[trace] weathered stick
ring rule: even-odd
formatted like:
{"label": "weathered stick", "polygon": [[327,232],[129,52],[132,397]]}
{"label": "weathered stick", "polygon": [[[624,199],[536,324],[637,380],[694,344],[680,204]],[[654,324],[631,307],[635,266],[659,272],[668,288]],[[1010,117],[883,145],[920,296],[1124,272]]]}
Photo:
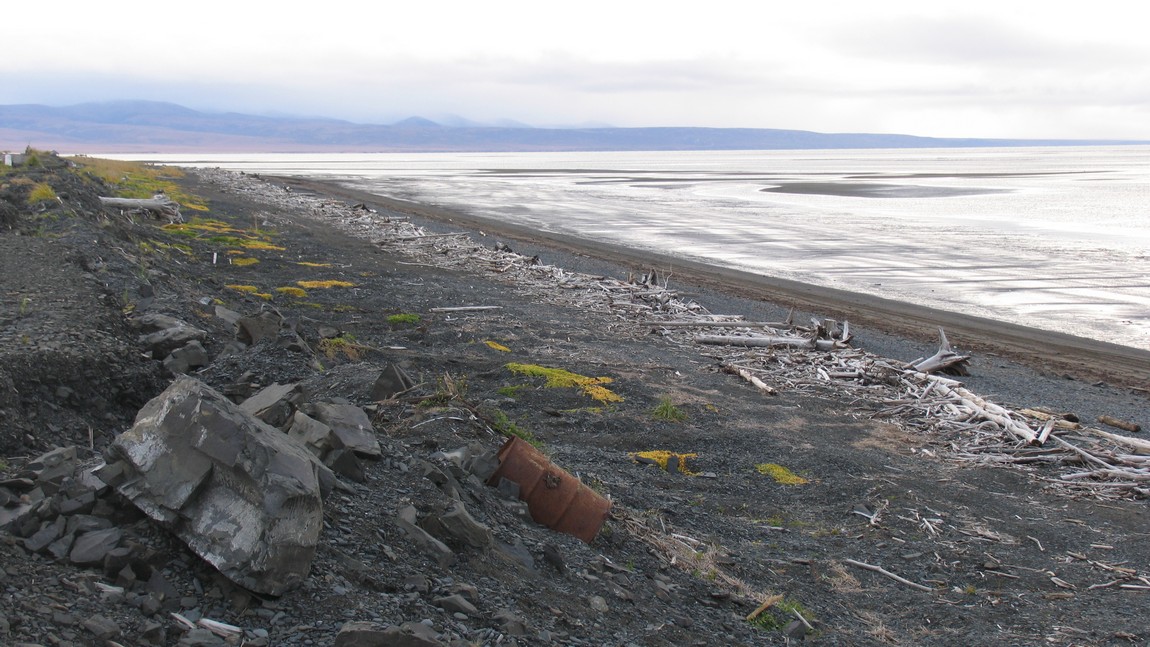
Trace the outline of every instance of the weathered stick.
{"label": "weathered stick", "polygon": [[723,321],[709,321],[705,319],[697,320],[650,321],[641,322],[643,325],[655,327],[681,328],[686,327],[747,328],[784,328],[789,325],[782,322]]}
{"label": "weathered stick", "polygon": [[158,196],[150,199],[137,199],[106,197],[99,197],[102,204],[113,207],[130,210],[141,210],[148,211],[169,219],[173,222],[182,222],[183,220],[178,203],[165,197]]}
{"label": "weathered stick", "polygon": [[1132,438],[1127,437],[1092,428],[1086,428],[1086,431],[1101,436],[1133,450],[1135,454],[1150,454],[1150,441]]}
{"label": "weathered stick", "polygon": [[696,337],[696,342],[704,344],[753,347],[784,347],[806,349],[814,349],[816,345],[815,340],[789,337],[747,336],[717,335],[700,335]]}
{"label": "weathered stick", "polygon": [[1114,418],[1108,415],[1100,415],[1097,419],[1098,422],[1129,432],[1134,433],[1140,432],[1142,428],[1138,424]]}
{"label": "weathered stick", "polygon": [[456,312],[479,311],[497,310],[502,309],[502,306],[461,306],[459,307],[443,307],[431,308],[429,312]]}
{"label": "weathered stick", "polygon": [[891,579],[915,589],[927,592],[933,592],[931,588],[911,581],[901,577],[881,567],[856,561],[851,559],[843,559],[845,563],[861,568],[873,571],[881,574]]}
{"label": "weathered stick", "polygon": [[746,616],[746,621],[750,622],[754,620],[773,605],[783,600],[784,596],[780,594],[770,596],[756,609]]}
{"label": "weathered stick", "polygon": [[764,393],[770,395],[778,395],[777,390],[763,382],[763,381],[745,369],[728,364],[722,366],[724,371],[737,375],[750,383]]}

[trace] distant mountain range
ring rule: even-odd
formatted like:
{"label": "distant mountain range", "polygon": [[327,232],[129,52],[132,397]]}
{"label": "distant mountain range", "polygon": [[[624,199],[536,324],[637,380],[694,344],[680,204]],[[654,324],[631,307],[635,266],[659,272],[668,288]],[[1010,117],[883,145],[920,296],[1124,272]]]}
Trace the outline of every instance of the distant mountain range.
{"label": "distant mountain range", "polygon": [[507,121],[493,126],[483,125],[455,116],[441,123],[415,116],[390,125],[359,124],[335,119],[255,116],[246,114],[201,112],[170,103],[143,101],[116,101],[59,107],[29,104],[0,106],[0,150],[21,151],[27,146],[69,153],[164,152],[361,152],[729,150],[1092,145],[1150,143],[1145,141],[936,138],[894,134],[824,133],[794,130],[743,128],[654,127],[535,128]]}

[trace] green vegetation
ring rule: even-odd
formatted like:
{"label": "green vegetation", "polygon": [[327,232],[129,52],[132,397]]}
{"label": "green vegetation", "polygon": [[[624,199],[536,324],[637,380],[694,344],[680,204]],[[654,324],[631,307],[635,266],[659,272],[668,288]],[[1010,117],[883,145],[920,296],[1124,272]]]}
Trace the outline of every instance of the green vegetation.
{"label": "green vegetation", "polygon": [[496,391],[501,395],[511,398],[518,398],[521,391],[530,385],[521,384],[519,385],[514,385],[501,387]]}
{"label": "green vegetation", "polygon": [[768,631],[779,631],[783,629],[793,620],[800,616],[809,623],[815,620],[813,614],[797,601],[786,597],[782,597],[769,606],[756,616],[748,618],[748,622],[753,626]]}
{"label": "green vegetation", "polygon": [[499,343],[494,341],[489,340],[485,340],[483,343],[492,349],[501,352],[511,352],[510,348]]}
{"label": "green vegetation", "polygon": [[393,326],[414,325],[418,324],[421,318],[418,314],[408,313],[402,313],[387,316],[387,322]]}
{"label": "green vegetation", "polygon": [[687,420],[687,415],[672,402],[669,397],[664,397],[657,406],[652,409],[651,415],[657,419],[672,422],[681,422]]}
{"label": "green vegetation", "polygon": [[546,367],[530,364],[509,363],[506,366],[512,373],[534,377],[541,377],[546,379],[545,388],[575,388],[597,401],[606,403],[623,401],[622,397],[601,385],[612,383],[613,379],[606,377],[587,377],[561,369]]}
{"label": "green vegetation", "polygon": [[520,427],[509,418],[506,413],[498,409],[492,409],[484,411],[491,427],[496,431],[506,436],[514,436],[541,450],[542,444],[530,431]]}
{"label": "green vegetation", "polygon": [[197,217],[183,223],[174,223],[163,226],[164,230],[174,235],[187,237],[232,248],[228,253],[234,255],[243,254],[243,250],[283,251],[285,247],[274,245],[268,240],[272,234],[259,229],[238,229],[221,220]]}
{"label": "green vegetation", "polygon": [[180,204],[182,208],[197,211],[208,211],[208,206],[203,198],[186,193],[175,181],[184,176],[184,172],[177,167],[155,166],[138,162],[114,160],[81,156],[76,156],[70,159],[78,166],[77,172],[102,180],[113,187],[118,197],[145,199],[150,198],[157,194],[163,194]]}

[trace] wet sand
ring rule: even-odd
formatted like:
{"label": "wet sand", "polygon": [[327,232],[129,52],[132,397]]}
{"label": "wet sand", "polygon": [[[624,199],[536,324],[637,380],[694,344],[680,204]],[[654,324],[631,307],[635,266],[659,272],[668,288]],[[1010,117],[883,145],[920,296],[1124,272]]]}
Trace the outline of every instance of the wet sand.
{"label": "wet sand", "polygon": [[985,318],[944,311],[860,293],[718,267],[668,255],[528,228],[442,208],[394,199],[346,187],[333,181],[294,177],[279,177],[274,180],[298,188],[340,197],[462,228],[480,230],[487,234],[596,259],[625,268],[642,269],[673,267],[675,282],[747,299],[763,301],[869,327],[922,342],[935,338],[937,327],[945,328],[949,337],[963,340],[963,348],[1003,356],[1044,373],[1062,375],[1086,381],[1103,381],[1111,385],[1129,387],[1141,393],[1150,392],[1150,351]]}

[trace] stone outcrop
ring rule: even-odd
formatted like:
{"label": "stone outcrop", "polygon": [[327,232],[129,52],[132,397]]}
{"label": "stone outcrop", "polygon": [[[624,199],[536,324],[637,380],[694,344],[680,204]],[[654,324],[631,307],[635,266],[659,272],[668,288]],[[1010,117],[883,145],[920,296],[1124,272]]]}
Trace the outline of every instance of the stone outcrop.
{"label": "stone outcrop", "polygon": [[109,461],[124,461],[124,476],[112,484],[150,517],[167,526],[199,555],[239,585],[259,593],[279,595],[301,583],[309,572],[322,524],[320,466],[312,454],[279,431],[246,412],[219,393],[193,378],[182,376],[141,410],[133,428],[117,437],[109,451]]}

